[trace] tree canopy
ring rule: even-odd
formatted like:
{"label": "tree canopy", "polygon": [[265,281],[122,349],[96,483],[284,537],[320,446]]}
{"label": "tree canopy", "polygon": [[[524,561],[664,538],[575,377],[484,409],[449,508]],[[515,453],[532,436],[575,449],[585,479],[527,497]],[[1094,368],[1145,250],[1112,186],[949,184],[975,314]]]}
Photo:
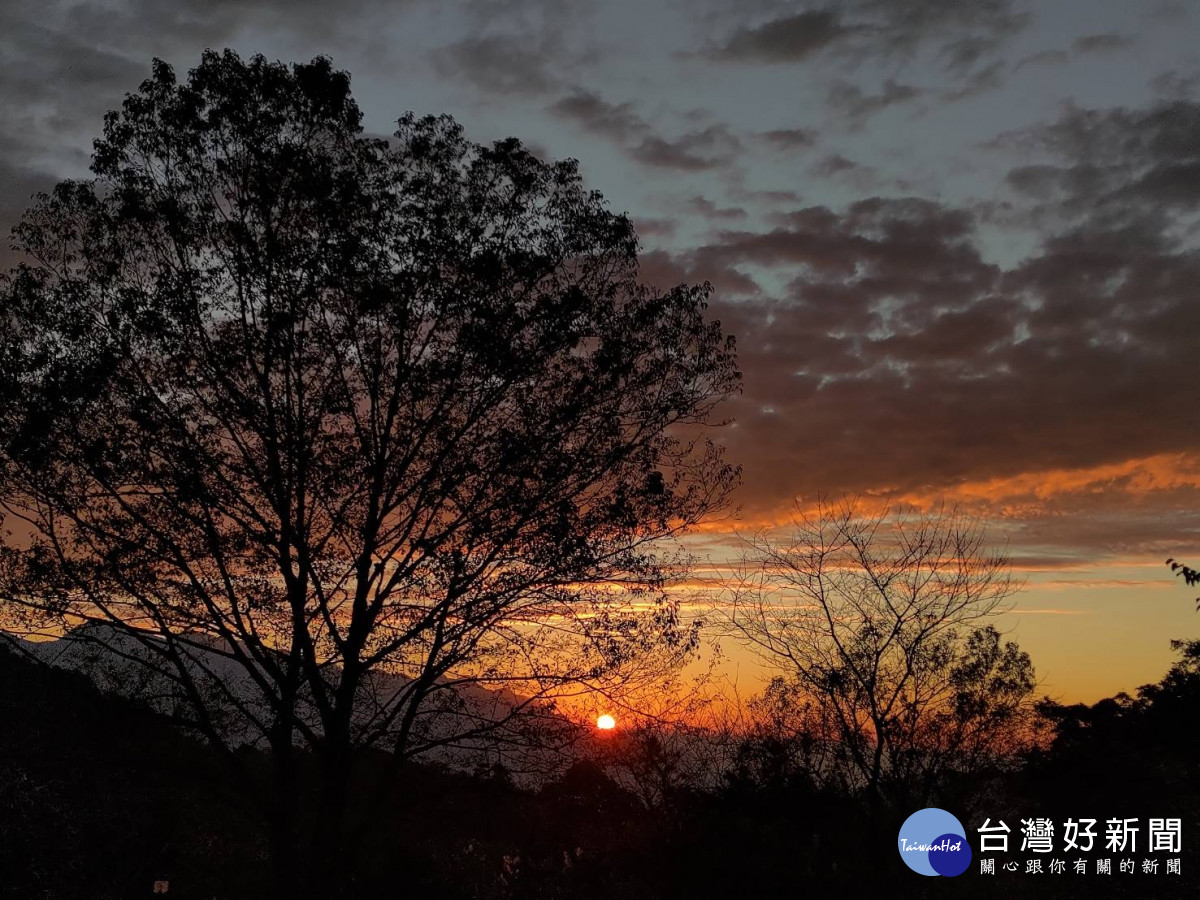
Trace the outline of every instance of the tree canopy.
{"label": "tree canopy", "polygon": [[157,704],[232,753],[244,740],[269,745],[279,762],[281,791],[268,804],[287,830],[291,748],[306,744],[324,759],[323,820],[337,822],[355,747],[377,746],[402,758],[434,746],[458,746],[497,729],[559,687],[623,678],[650,653],[677,659],[693,639],[664,590],[679,562],[664,543],[722,505],[738,474],[700,429],[739,382],[731,340],[705,314],[708,285],[655,290],[638,282],[637,239],[630,222],[583,185],[576,161],[543,162],[514,139],[479,146],[451,118],[403,116],[390,140],[365,134],[347,75],[322,58],[294,66],[209,51],[182,83],[165,62],[105,120],[88,180],[63,182],[37,202],[13,233],[23,260],[0,284],[0,484],[12,533],[0,566],[7,629],[74,634],[146,674]]}
{"label": "tree canopy", "polygon": [[988,623],[1018,588],[1005,555],[987,550],[982,526],[954,509],[919,514],[900,510],[870,515],[851,502],[834,509],[822,504],[814,514],[799,512],[790,533],[752,537],[743,567],[734,580],[725,604],[728,632],[779,673],[756,703],[765,747],[782,749],[787,762],[813,781],[906,809],[926,803],[951,775],[978,772],[1011,762],[1027,741],[1036,682],[1030,657]]}

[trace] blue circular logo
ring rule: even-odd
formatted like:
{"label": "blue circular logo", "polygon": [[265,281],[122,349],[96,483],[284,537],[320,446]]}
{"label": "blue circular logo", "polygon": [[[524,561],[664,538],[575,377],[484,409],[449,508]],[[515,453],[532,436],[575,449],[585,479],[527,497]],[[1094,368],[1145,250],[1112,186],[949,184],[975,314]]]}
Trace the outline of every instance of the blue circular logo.
{"label": "blue circular logo", "polygon": [[957,876],[968,868],[972,859],[972,851],[965,834],[965,830],[957,818],[944,810],[937,808],[925,808],[907,818],[900,829],[898,845],[901,858],[913,871],[930,876]]}

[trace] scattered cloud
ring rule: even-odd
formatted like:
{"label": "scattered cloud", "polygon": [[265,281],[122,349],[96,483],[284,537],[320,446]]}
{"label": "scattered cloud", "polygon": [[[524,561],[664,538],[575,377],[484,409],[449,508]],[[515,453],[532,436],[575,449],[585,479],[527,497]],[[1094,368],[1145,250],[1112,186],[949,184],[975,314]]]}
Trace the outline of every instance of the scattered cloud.
{"label": "scattered cloud", "polygon": [[579,88],[551,104],[550,111],[557,116],[574,121],[586,130],[618,145],[633,159],[647,166],[686,171],[700,171],[728,166],[742,149],[741,141],[724,125],[715,124],[672,137],[663,136],[635,111],[631,103],[613,103],[588,90]]}
{"label": "scattered cloud", "polygon": [[703,129],[686,133],[673,138],[667,138],[651,132],[644,133],[638,140],[626,148],[630,156],[637,161],[650,166],[687,171],[699,171],[724,167],[732,163],[742,148],[740,140],[724,125],[712,125]]}
{"label": "scattered cloud", "polygon": [[724,207],[720,206],[710,199],[699,194],[688,198],[682,203],[682,207],[686,212],[698,215],[710,220],[735,220],[746,219],[747,213],[743,207]]}
{"label": "scattered cloud", "polygon": [[858,86],[843,80],[837,80],[831,86],[826,100],[832,109],[850,123],[852,127],[861,126],[870,116],[895,105],[907,103],[921,96],[924,92],[915,86],[899,83],[891,79],[886,79],[878,93],[869,93]]}
{"label": "scattered cloud", "polygon": [[758,137],[769,147],[776,150],[789,152],[793,151],[810,149],[817,144],[819,137],[818,133],[815,129],[797,128],[790,129],[776,129],[759,133]]}
{"label": "scattered cloud", "polygon": [[1185,74],[1175,70],[1171,70],[1156,75],[1150,80],[1149,85],[1154,93],[1159,97],[1170,100],[1185,100],[1194,98],[1200,91],[1200,73]]}
{"label": "scattered cloud", "polygon": [[595,59],[590,29],[585,27],[592,11],[589,6],[575,0],[505,0],[489,3],[478,3],[469,1],[465,4],[464,37],[431,51],[430,55],[436,71],[445,77],[460,79],[483,95],[542,95],[560,91],[571,76],[577,76],[581,67]]}
{"label": "scattered cloud", "polygon": [[1130,36],[1116,33],[1103,33],[1081,36],[1072,43],[1072,50],[1077,54],[1100,53],[1107,53],[1125,49],[1134,45],[1137,41]]}
{"label": "scattered cloud", "polygon": [[1141,108],[1118,107],[1094,110],[1070,105],[1057,120],[1001,135],[988,145],[994,149],[1020,152],[1034,159],[1010,170],[1006,182],[1019,194],[1035,201],[1034,216],[1043,223],[1065,223],[1086,220],[1113,233],[1125,228],[1128,239],[1157,243],[1180,231],[1169,226],[1193,224],[1200,213],[1200,103],[1184,100],[1166,100]]}
{"label": "scattered cloud", "polygon": [[738,27],[722,44],[709,51],[712,58],[741,62],[763,62],[772,63],[800,61],[844,39],[855,30],[843,24],[840,14],[832,9],[815,9],[804,11],[750,27]]}
{"label": "scattered cloud", "polygon": [[828,0],[796,10],[792,3],[767,4],[769,18],[751,23],[740,22],[709,47],[706,53],[712,59],[743,63],[801,63],[820,53],[833,52],[855,63],[871,57],[879,59],[907,59],[929,49],[950,70],[967,71],[992,54],[1028,25],[1031,17],[1012,0],[910,0],[901,4],[890,0]]}
{"label": "scattered cloud", "polygon": [[635,229],[639,236],[646,237],[662,237],[669,238],[674,236],[677,230],[677,223],[674,219],[660,218],[635,217],[634,221]]}
{"label": "scattered cloud", "polygon": [[488,93],[513,94],[542,94],[555,89],[560,82],[554,68],[554,58],[547,50],[545,42],[531,46],[527,38],[507,34],[466,38],[437,50],[433,55],[435,66],[441,74],[465,79],[475,88]]}
{"label": "scattered cloud", "polygon": [[[815,206],[796,210],[768,231],[725,231],[689,257],[757,280],[790,278],[785,297],[719,298],[713,312],[738,336],[746,393],[730,407],[737,422],[730,448],[746,467],[743,501],[749,511],[776,509],[790,497],[862,492],[912,498],[948,496],[1001,508],[1044,510],[1057,497],[1169,496],[1200,489],[1194,434],[1200,433],[1200,405],[1193,376],[1200,322],[1194,287],[1200,280],[1200,256],[1181,249],[1146,222],[1141,231],[1108,232],[1102,222],[1086,222],[1046,238],[1035,256],[1007,270],[986,261],[971,211],[919,198],[875,198],[856,202],[841,211]],[[1114,534],[1128,534],[1128,510],[1116,502]],[[1153,539],[1168,540],[1167,527],[1138,522]],[[1164,519],[1178,528],[1178,513]]]}
{"label": "scattered cloud", "polygon": [[716,292],[726,302],[747,297],[761,296],[762,289],[755,279],[715,255],[701,250],[673,253],[657,250],[642,254],[639,260],[639,275],[642,282],[660,288],[666,288],[683,283],[694,284],[704,282],[712,284]]}
{"label": "scattered cloud", "polygon": [[650,129],[648,123],[635,113],[631,103],[616,104],[605,100],[595,93],[584,89],[577,89],[572,93],[561,98],[551,105],[550,110],[555,115],[576,121],[586,130],[618,143],[633,141]]}
{"label": "scattered cloud", "polygon": [[1036,52],[1019,61],[1014,67],[1015,71],[1030,65],[1057,65],[1065,63],[1071,59],[1071,55],[1068,51],[1060,49],[1051,49]]}
{"label": "scattered cloud", "polygon": [[1085,56],[1101,54],[1109,54],[1130,48],[1137,44],[1137,39],[1129,35],[1113,32],[1083,35],[1075,39],[1068,49],[1059,48],[1043,50],[1029,55],[1019,61],[1014,67],[1014,72],[1030,65],[1052,66],[1065,64]]}
{"label": "scattered cloud", "polygon": [[846,172],[861,170],[862,166],[842,154],[835,153],[824,157],[813,169],[814,174],[822,176],[831,176]]}
{"label": "scattered cloud", "polygon": [[974,72],[960,81],[953,88],[942,92],[941,97],[945,102],[957,102],[988,91],[999,89],[1003,83],[1003,75],[1006,70],[1006,63],[998,60],[990,65]]}

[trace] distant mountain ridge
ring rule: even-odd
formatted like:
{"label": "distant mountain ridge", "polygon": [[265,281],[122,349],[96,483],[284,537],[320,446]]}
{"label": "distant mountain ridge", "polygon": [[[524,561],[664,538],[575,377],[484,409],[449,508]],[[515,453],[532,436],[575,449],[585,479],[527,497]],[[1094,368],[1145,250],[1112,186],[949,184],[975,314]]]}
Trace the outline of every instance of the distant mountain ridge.
{"label": "distant mountain ridge", "polygon": [[[579,733],[579,726],[547,705],[536,703],[511,692],[474,685],[450,685],[442,681],[422,705],[413,727],[420,746],[429,748],[418,755],[430,761],[460,769],[473,769],[499,762],[514,772],[561,769],[562,759],[573,759],[569,746]],[[56,640],[30,641],[10,635],[5,636],[12,649],[31,659],[59,669],[82,673],[103,693],[143,703],[155,712],[185,727],[194,711],[177,675],[169,671],[172,661],[156,658],[156,636],[139,637],[105,624],[88,624]],[[273,683],[267,675],[258,680],[247,667],[216,646],[208,652],[192,644],[185,657],[191,683],[202,693],[215,730],[228,745],[267,749],[267,734],[274,717],[272,699],[262,688]],[[359,744],[389,751],[395,723],[385,727],[383,721],[412,686],[411,678],[374,671],[359,690],[353,724]],[[297,744],[305,744],[304,731],[320,740],[321,719],[310,697],[299,698]],[[332,683],[339,671],[331,665],[326,670]]]}

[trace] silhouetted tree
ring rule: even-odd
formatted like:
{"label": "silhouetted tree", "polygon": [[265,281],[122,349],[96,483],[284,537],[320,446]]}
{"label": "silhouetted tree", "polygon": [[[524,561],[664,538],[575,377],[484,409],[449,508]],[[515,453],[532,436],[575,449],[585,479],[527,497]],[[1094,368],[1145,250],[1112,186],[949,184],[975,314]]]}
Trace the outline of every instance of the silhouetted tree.
{"label": "silhouetted tree", "polygon": [[[721,505],[737,474],[697,429],[738,383],[731,340],[704,317],[708,285],[653,291],[637,282],[637,240],[629,221],[583,187],[575,161],[542,162],[511,138],[488,147],[469,142],[452,119],[402,117],[391,141],[365,136],[346,75],[323,59],[293,67],[209,51],[183,84],[165,63],[105,121],[88,181],[65,182],[39,201],[13,233],[25,261],[0,285],[0,463],[7,514],[18,525],[0,572],[8,628],[68,635],[100,645],[167,710],[229,755],[244,741],[271,748],[275,789],[261,800],[272,822],[279,895],[334,895],[349,876],[344,818],[359,749],[384,748],[398,761],[437,747],[462,748],[510,735],[521,711],[553,721],[543,700],[563,685],[632,677],[648,659],[671,666],[694,640],[663,589],[677,562],[663,543]],[[297,746],[316,754],[318,788],[311,809],[298,790]]]}
{"label": "silhouetted tree", "polygon": [[1029,792],[1044,804],[1076,809],[1102,795],[1106,803],[1129,810],[1125,815],[1143,814],[1157,817],[1181,815],[1185,818],[1184,831],[1200,824],[1200,731],[1195,726],[1200,717],[1200,640],[1171,641],[1171,647],[1180,655],[1160,681],[1139,687],[1133,696],[1124,692],[1089,704],[1063,705],[1044,699],[1038,710],[1054,728],[1053,741],[1031,752],[1026,777]]}
{"label": "silhouetted tree", "polygon": [[725,609],[730,630],[779,675],[757,704],[760,726],[748,749],[779,770],[779,752],[794,754],[796,767],[817,784],[908,807],[926,802],[947,775],[995,765],[1016,751],[1025,726],[1035,681],[1030,658],[990,626],[978,627],[1017,590],[1005,557],[985,551],[983,529],[954,511],[927,515],[862,515],[852,504],[797,517],[794,532],[782,540],[765,534],[753,539],[746,563]]}

